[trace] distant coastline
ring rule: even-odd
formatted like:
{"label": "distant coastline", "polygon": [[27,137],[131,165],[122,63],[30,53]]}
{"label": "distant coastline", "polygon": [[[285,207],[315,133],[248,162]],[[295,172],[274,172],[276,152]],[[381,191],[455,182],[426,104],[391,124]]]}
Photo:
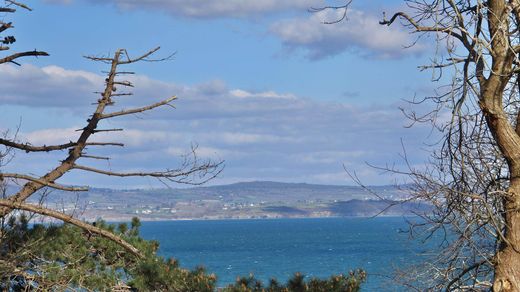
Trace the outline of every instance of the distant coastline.
{"label": "distant coastline", "polygon": [[430,211],[431,207],[423,202],[407,202],[407,192],[392,186],[375,186],[370,189],[379,196],[368,193],[361,187],[353,186],[319,185],[296,183],[262,182],[246,182],[220,186],[200,187],[185,189],[116,190],[106,189],[93,189],[73,199],[66,192],[55,192],[46,197],[46,204],[69,213],[74,212],[78,218],[91,221],[101,218],[107,221],[124,222],[136,217],[144,221],[207,220],[281,219],[282,218],[318,218],[390,216],[406,216]]}
{"label": "distant coastline", "polygon": [[[305,219],[339,219],[343,218],[348,219],[356,219],[389,218],[412,218],[417,217],[417,215],[411,214],[394,214],[392,215],[361,216],[339,216],[317,217],[280,217],[258,218],[191,218],[173,218],[169,219],[161,218],[151,218],[143,217],[145,218],[137,217],[140,221],[145,222],[161,222],[180,221],[178,222],[187,221],[244,221],[263,220],[267,221],[272,220],[289,220],[296,219],[294,220]],[[133,217],[123,218],[81,218],[82,220],[89,221],[94,221],[97,219],[101,219],[109,223],[113,223],[130,222]]]}

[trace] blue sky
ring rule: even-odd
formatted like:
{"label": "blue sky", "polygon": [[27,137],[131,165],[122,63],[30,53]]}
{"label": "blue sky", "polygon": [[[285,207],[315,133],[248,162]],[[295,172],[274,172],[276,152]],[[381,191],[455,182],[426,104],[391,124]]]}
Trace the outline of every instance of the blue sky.
{"label": "blue sky", "polygon": [[[407,122],[397,107],[407,105],[401,100],[432,93],[437,84],[430,83],[431,73],[417,71],[417,66],[427,63],[434,52],[428,38],[408,49],[403,48],[414,41],[414,37],[398,26],[388,28],[377,25],[384,9],[389,12],[399,8],[400,1],[357,1],[349,10],[348,21],[330,25],[321,23],[339,16],[333,12],[308,13],[308,8],[332,3],[318,0],[213,1],[191,0],[47,0],[28,3],[35,11],[2,16],[4,20],[14,21],[17,41],[12,47],[16,51],[36,49],[48,51],[51,57],[23,60],[23,66],[5,65],[1,68],[0,127],[3,131],[20,127],[18,139],[36,144],[64,143],[78,135],[74,130],[82,127],[96,97],[92,92],[102,88],[106,66],[81,58],[85,55],[106,55],[119,48],[125,48],[134,56],[158,45],[162,47],[158,57],[177,52],[173,60],[159,63],[140,63],[131,67],[137,74],[132,80],[136,84],[135,97],[119,101],[118,105],[126,108],[155,102],[177,94],[176,110],[160,109],[155,112],[112,121],[109,126],[124,127],[127,131],[112,137],[99,136],[99,140],[116,139],[126,143],[125,149],[93,150],[94,154],[111,154],[110,164],[84,163],[120,171],[137,170],[159,170],[173,166],[193,142],[199,144],[199,154],[203,157],[226,160],[226,167],[222,175],[210,183],[221,184],[240,181],[263,180],[333,184],[352,184],[342,167],[355,171],[366,184],[388,184],[394,179],[365,165],[403,164],[400,154],[402,140],[413,164],[420,167],[427,158],[424,142],[429,139],[430,129],[424,126],[406,129]],[[62,153],[27,155],[20,152],[5,170],[27,172],[40,175],[54,166],[66,154]],[[153,187],[161,185],[151,179],[123,180],[76,172],[64,177],[63,183],[115,187]]]}

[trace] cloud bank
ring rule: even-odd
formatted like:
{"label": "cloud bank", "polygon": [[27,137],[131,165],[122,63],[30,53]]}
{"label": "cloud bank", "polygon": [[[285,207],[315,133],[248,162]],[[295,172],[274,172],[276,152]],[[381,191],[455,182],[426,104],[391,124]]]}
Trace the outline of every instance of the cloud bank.
{"label": "cloud bank", "polygon": [[291,11],[305,9],[305,10],[314,5],[319,5],[323,1],[315,0],[264,0],[260,1],[250,0],[221,0],[217,1],[197,0],[149,0],[145,1],[139,0],[88,0],[89,2],[103,4],[110,3],[123,10],[142,10],[142,9],[163,11],[173,15],[195,18],[209,18],[232,17],[247,17],[285,11]]}
{"label": "cloud bank", "polygon": [[328,22],[340,19],[344,15],[342,11],[325,10],[306,17],[283,20],[274,23],[269,30],[280,39],[285,47],[291,51],[301,49],[305,51],[308,58],[315,60],[336,55],[349,51],[359,54],[365,57],[385,59],[402,57],[406,55],[421,53],[425,48],[419,44],[405,50],[404,46],[414,43],[410,34],[399,28],[380,25],[378,18],[365,12],[348,9],[347,20],[333,24],[322,24]]}
{"label": "cloud bank", "polygon": [[[281,93],[274,91],[259,92],[231,87],[219,79],[190,86],[155,80],[143,75],[131,77],[136,87],[135,96],[122,98],[111,111],[155,102],[175,94],[180,98],[175,103],[176,109],[164,108],[153,112],[110,121],[100,127],[121,127],[126,129],[123,133],[95,134],[94,141],[119,141],[126,144],[125,149],[89,149],[93,155],[110,155],[113,159],[109,163],[97,166],[117,170],[158,170],[175,166],[181,154],[188,150],[192,143],[198,143],[200,157],[226,160],[226,171],[216,183],[222,183],[251,180],[270,180],[317,183],[351,184],[343,170],[343,164],[349,169],[359,171],[367,183],[389,183],[380,177],[376,171],[366,166],[365,161],[377,164],[393,163],[401,150],[400,137],[404,139],[411,149],[418,149],[424,135],[421,129],[404,129],[401,113],[394,106],[357,107],[342,103],[321,102],[302,98],[290,93]],[[0,96],[0,112],[21,108],[19,115],[24,116],[24,109],[63,114],[63,127],[48,128],[44,122],[25,117],[25,123],[39,123],[39,129],[26,131],[22,128],[19,136],[22,141],[29,141],[35,145],[69,142],[77,137],[76,129],[84,126],[70,116],[82,115],[86,118],[96,97],[92,92],[101,88],[104,78],[99,75],[83,71],[74,71],[54,66],[41,68],[25,65],[21,67],[2,66],[0,70],[3,78],[0,84],[9,93]],[[53,162],[63,158],[64,153],[38,155],[36,160],[22,153],[7,167],[16,170],[27,169],[31,172],[39,174],[53,166]],[[106,182],[96,176],[77,174],[69,177],[71,183],[105,186]],[[409,155],[414,159],[420,156],[417,152],[409,151]],[[78,112],[79,100],[84,108]],[[136,183],[143,182],[125,182],[126,186]],[[40,85],[36,89],[27,83]]]}
{"label": "cloud bank", "polygon": [[[341,19],[344,11],[329,9],[314,13],[306,13],[313,7],[327,7],[327,1],[317,0],[222,0],[218,1],[188,0],[82,0],[94,4],[112,5],[123,11],[143,11],[164,12],[174,16],[199,19],[231,18],[254,19],[258,16],[268,16],[279,15],[261,23],[265,31],[278,39],[288,53],[300,50],[304,52],[307,58],[311,60],[319,60],[346,52],[353,52],[367,58],[387,59],[400,58],[410,55],[417,55],[424,51],[425,47],[419,43],[415,44],[416,39],[403,28],[397,24],[390,27],[379,25],[380,17],[370,13],[350,8],[347,13],[347,19],[338,23],[328,25],[323,23]],[[52,3],[70,4],[73,0],[45,0]],[[281,12],[293,12],[284,14]],[[404,48],[413,44],[410,48]],[[293,15],[304,15],[298,17]]]}

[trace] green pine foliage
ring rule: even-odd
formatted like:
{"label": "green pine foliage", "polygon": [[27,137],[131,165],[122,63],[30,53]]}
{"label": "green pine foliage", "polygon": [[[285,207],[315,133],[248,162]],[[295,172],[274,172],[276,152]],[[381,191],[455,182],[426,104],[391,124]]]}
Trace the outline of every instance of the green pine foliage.
{"label": "green pine foliage", "polygon": [[115,243],[102,237],[88,233],[77,227],[67,224],[50,224],[46,225],[36,224],[30,228],[25,215],[18,218],[12,217],[2,225],[0,236],[0,291],[49,291],[77,290],[94,291],[109,291],[119,287],[127,290],[131,288],[143,291],[214,291],[216,279],[215,275],[208,275],[202,268],[191,271],[180,268],[174,259],[165,259],[156,255],[159,244],[155,241],[148,241],[139,237],[139,229],[140,223],[138,219],[133,220],[130,226],[124,224],[114,225],[99,221],[95,222],[96,226],[114,232],[136,247],[146,256],[141,260],[128,253]]}
{"label": "green pine foliage", "polygon": [[295,273],[292,278],[287,281],[287,284],[282,285],[275,279],[271,279],[268,286],[264,286],[262,282],[257,279],[252,275],[248,277],[241,277],[237,279],[236,283],[225,288],[222,292],[359,292],[361,286],[366,280],[366,273],[362,270],[357,270],[346,275],[344,274],[331,276],[329,279],[324,279],[312,278],[306,282],[305,276],[300,273]]}
{"label": "green pine foliage", "polygon": [[216,288],[216,275],[208,274],[202,267],[192,270],[182,269],[176,260],[159,257],[156,253],[160,243],[142,239],[139,235],[140,221],[135,217],[130,224],[108,224],[100,219],[92,225],[114,232],[137,248],[145,255],[142,260],[128,253],[117,244],[100,236],[89,233],[77,227],[67,224],[30,224],[25,214],[0,223],[0,291],[176,291],[211,292],[215,291],[234,292],[255,292],[259,291],[278,292],[356,292],[367,277],[363,271],[358,271],[345,275],[333,276],[326,280],[312,279],[306,281],[303,275],[297,273],[284,286],[274,279],[266,286],[252,276],[239,278],[235,284],[222,289]]}

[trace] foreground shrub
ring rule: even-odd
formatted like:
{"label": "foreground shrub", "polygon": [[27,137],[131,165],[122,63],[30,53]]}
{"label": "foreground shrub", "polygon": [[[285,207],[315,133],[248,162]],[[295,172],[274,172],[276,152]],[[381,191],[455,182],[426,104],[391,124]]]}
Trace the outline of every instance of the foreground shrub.
{"label": "foreground shrub", "polygon": [[[30,225],[27,218],[23,215],[16,218],[12,217],[5,221],[0,221],[0,291],[173,291],[216,292],[216,276],[208,273],[202,268],[190,270],[180,268],[178,262],[173,259],[165,259],[155,254],[160,244],[156,241],[148,241],[141,238],[139,234],[140,222],[137,218],[133,219],[130,225],[125,224],[113,225],[100,220],[94,223],[98,227],[111,231],[130,243],[145,255],[142,260],[124,250],[117,244],[102,237],[90,234],[79,228],[68,224],[38,224]],[[272,280],[266,287],[252,276],[238,279],[237,283],[221,290],[230,292],[269,291],[327,292],[346,291],[358,291],[365,278],[365,272],[358,271],[347,275],[333,276],[326,280],[312,279],[306,282],[301,274],[297,274],[284,285],[280,285],[276,280]]]}
{"label": "foreground shrub", "polygon": [[0,291],[29,291],[33,290],[46,291],[82,290],[110,291],[116,288],[122,290],[157,291],[214,291],[216,279],[215,275],[209,275],[201,268],[192,271],[180,268],[174,259],[165,259],[156,255],[159,244],[155,241],[144,240],[139,235],[140,222],[135,218],[130,225],[122,224],[118,226],[100,221],[95,222],[96,226],[114,232],[137,248],[146,256],[141,260],[123,250],[119,245],[102,237],[90,234],[74,226],[66,224],[52,225],[36,224],[30,227],[24,215],[16,219],[12,217],[2,224],[0,231]]}
{"label": "foreground shrub", "polygon": [[356,270],[358,271],[351,272],[347,275],[343,274],[331,276],[330,278],[326,279],[311,278],[310,280],[306,281],[304,275],[296,272],[293,277],[289,279],[285,285],[281,285],[276,279],[271,279],[268,285],[264,286],[262,282],[257,279],[252,275],[245,277],[238,278],[235,284],[227,287],[222,291],[227,292],[355,292],[360,291],[361,286],[366,280],[366,273],[361,270]]}

